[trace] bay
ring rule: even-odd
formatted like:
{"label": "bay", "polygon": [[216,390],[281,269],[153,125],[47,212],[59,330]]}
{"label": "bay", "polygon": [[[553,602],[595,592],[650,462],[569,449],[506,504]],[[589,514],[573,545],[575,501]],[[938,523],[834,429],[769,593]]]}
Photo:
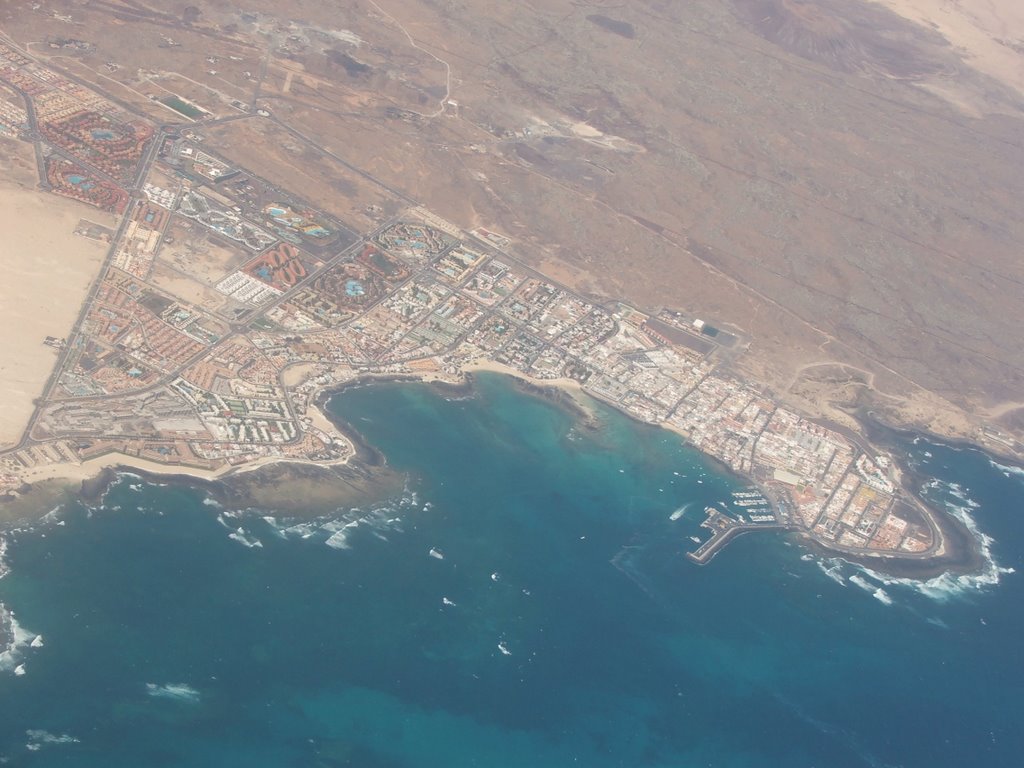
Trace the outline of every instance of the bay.
{"label": "bay", "polygon": [[506,377],[484,375],[468,397],[410,384],[381,384],[344,391],[328,406],[409,477],[404,494],[313,520],[286,520],[267,510],[229,514],[192,489],[122,477],[95,508],[71,504],[45,523],[5,534],[10,572],[0,583],[0,598],[24,629],[23,643],[0,676],[0,755],[13,764],[37,766],[830,766],[1014,766],[1023,748],[1021,629],[1024,480],[978,453],[919,440],[903,445],[911,462],[931,480],[927,492],[985,534],[992,565],[980,575],[906,583],[811,554],[795,537],[765,533],[737,539],[706,568],[685,559],[705,508],[744,484],[671,435],[598,406],[600,430],[586,429],[570,412],[521,391]]}

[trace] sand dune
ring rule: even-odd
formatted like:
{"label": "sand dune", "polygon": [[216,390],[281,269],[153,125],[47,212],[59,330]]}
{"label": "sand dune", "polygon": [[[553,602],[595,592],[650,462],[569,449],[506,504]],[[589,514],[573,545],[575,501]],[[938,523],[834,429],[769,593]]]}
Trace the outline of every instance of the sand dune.
{"label": "sand dune", "polygon": [[[66,337],[72,328],[82,303],[105,255],[108,245],[73,234],[81,217],[110,227],[111,217],[85,205],[38,191],[16,173],[17,160],[5,158],[0,161],[0,266],[3,276],[0,284],[0,363],[0,447],[17,442],[32,413],[34,399],[40,395],[57,358],[57,351],[43,344],[45,336]],[[22,151],[6,142],[2,148],[4,155]]]}

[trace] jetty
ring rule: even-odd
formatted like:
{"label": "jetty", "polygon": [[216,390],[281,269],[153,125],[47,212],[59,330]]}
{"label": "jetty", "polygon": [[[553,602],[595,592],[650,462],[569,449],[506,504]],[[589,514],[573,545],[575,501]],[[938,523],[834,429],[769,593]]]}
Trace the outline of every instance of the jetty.
{"label": "jetty", "polygon": [[776,521],[775,516],[757,516],[762,519],[755,521],[739,520],[714,507],[707,507],[705,511],[707,518],[700,526],[713,532],[711,538],[701,544],[696,550],[687,553],[687,557],[699,565],[705,565],[732,540],[738,536],[754,530],[779,529],[786,526]]}

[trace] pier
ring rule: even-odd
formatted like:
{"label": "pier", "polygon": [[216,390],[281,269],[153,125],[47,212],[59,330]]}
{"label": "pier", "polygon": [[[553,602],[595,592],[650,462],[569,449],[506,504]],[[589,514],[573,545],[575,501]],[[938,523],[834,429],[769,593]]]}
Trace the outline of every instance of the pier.
{"label": "pier", "polygon": [[705,511],[707,518],[700,526],[712,531],[712,536],[695,550],[687,553],[687,557],[699,565],[705,565],[732,540],[740,535],[754,530],[777,529],[784,527],[772,517],[770,522],[742,522],[713,507],[707,507]]}

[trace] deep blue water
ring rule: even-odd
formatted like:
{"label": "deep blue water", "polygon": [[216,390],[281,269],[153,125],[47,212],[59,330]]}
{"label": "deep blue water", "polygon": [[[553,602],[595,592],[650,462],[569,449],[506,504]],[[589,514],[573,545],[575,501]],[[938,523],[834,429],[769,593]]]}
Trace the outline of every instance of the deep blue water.
{"label": "deep blue water", "polygon": [[[881,581],[840,562],[812,559],[796,540],[769,533],[740,538],[704,569],[683,558],[706,505],[726,498],[737,483],[671,435],[606,411],[603,430],[588,433],[548,402],[521,394],[502,377],[484,376],[473,399],[448,400],[427,387],[391,384],[346,391],[330,404],[410,478],[406,494],[362,510],[346,510],[305,525],[253,515],[230,517],[188,488],[148,485],[126,476],[95,510],[69,506],[54,521],[7,535],[9,575],[0,582],[0,599],[17,614],[26,642],[41,632],[43,647],[23,647],[0,675],[0,756],[18,766],[736,766],[1019,766],[1024,748],[1021,575],[991,569],[978,579],[937,579],[923,586]],[[991,540],[990,553],[1003,569],[1024,567],[1024,479],[993,466],[982,454],[920,442],[906,446],[913,461],[934,478],[933,497],[958,504]],[[689,503],[680,521],[668,516]]]}

